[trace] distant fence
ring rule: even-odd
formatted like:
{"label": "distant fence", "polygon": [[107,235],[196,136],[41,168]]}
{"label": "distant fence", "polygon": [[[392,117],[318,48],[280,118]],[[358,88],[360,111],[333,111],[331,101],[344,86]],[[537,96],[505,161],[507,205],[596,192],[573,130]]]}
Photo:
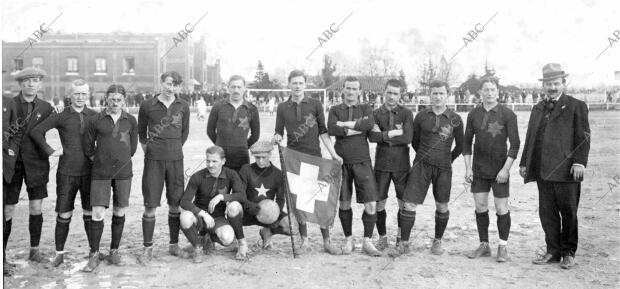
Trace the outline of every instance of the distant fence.
{"label": "distant fence", "polygon": [[[620,110],[620,103],[587,103],[588,109],[591,110]],[[509,108],[514,111],[531,111],[535,104],[531,103],[530,104],[516,103],[503,103],[501,104]],[[473,109],[477,104],[463,104],[459,103],[457,104],[447,104],[448,107],[458,112],[467,112]],[[410,108],[414,113],[424,109],[430,104],[405,104],[404,106]]]}
{"label": "distant fence", "polygon": [[[587,106],[590,111],[603,110],[620,110],[620,103],[588,103]],[[509,108],[514,111],[531,111],[531,110],[535,104],[512,103],[510,104],[503,103],[503,105]],[[453,104],[445,104],[450,108],[458,112],[467,112],[473,109],[477,104],[464,104],[460,103],[456,104],[452,103]],[[431,104],[404,104],[404,106],[416,112],[424,109]],[[126,109],[129,113],[134,114],[138,114],[138,107],[130,107]],[[268,110],[263,106],[257,106],[258,110],[262,112],[266,112]],[[194,107],[190,107],[190,112],[196,112],[198,108]],[[211,106],[207,106],[207,112],[211,111]],[[101,107],[95,107],[94,110],[100,111]],[[375,108],[379,106],[375,106]]]}

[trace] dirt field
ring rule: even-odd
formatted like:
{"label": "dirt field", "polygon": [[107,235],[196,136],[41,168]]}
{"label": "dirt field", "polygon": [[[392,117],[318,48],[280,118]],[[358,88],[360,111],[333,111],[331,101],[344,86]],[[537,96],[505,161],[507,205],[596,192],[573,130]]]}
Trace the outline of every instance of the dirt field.
{"label": "dirt field", "polygon": [[[363,207],[354,204],[354,234],[356,238],[356,252],[347,256],[331,256],[322,252],[322,243],[318,226],[309,224],[310,250],[297,259],[292,258],[289,237],[274,236],[275,250],[263,251],[257,245],[260,241],[257,228],[246,228],[246,237],[251,247],[250,262],[234,261],[234,252],[218,246],[216,252],[199,265],[167,255],[168,230],[166,204],[158,210],[155,238],[156,261],[149,267],[137,265],[135,255],[142,248],[141,216],[143,211],[141,189],[143,154],[140,148],[133,159],[134,175],[131,198],[121,247],[126,265],[120,268],[103,263],[93,274],[78,271],[86,264],[88,249],[79,206],[75,210],[66,247],[68,260],[57,269],[26,262],[29,246],[27,197],[24,191],[17,207],[7,251],[8,258],[19,265],[16,275],[3,280],[5,288],[159,288],[175,287],[196,288],[618,288],[620,284],[620,189],[614,180],[620,178],[620,113],[613,111],[592,111],[590,115],[592,141],[587,174],[583,183],[579,212],[580,240],[576,258],[577,266],[571,270],[562,270],[558,265],[546,266],[532,265],[531,261],[544,247],[544,236],[537,213],[538,201],[536,186],[533,182],[526,185],[518,174],[518,158],[511,171],[511,192],[510,203],[512,225],[508,248],[512,261],[502,264],[495,263],[495,258],[469,259],[464,255],[478,245],[472,196],[463,183],[464,167],[462,157],[455,160],[450,208],[451,215],[444,241],[447,253],[442,256],[431,255],[429,249],[434,226],[434,202],[431,194],[419,208],[412,236],[413,249],[411,254],[393,259],[388,257],[371,258],[361,253],[362,225],[360,219]],[[206,122],[198,122],[193,114],[189,140],[184,148],[187,174],[203,167],[204,149],[211,144],[206,135]],[[44,224],[41,248],[51,258],[54,252],[55,200],[55,168],[50,172],[49,197],[43,202]],[[395,241],[397,207],[392,187],[388,204],[388,234],[392,247]],[[274,117],[263,114],[261,138],[270,138],[275,124]],[[110,240],[111,211],[107,211],[101,249],[106,253]],[[490,239],[494,257],[498,241],[496,219],[491,207]],[[529,112],[518,112],[520,135],[523,144]],[[339,246],[344,240],[340,223],[337,219],[332,230],[333,241]],[[58,143],[58,138],[53,131],[47,136]],[[181,246],[188,245],[186,238],[181,235]],[[278,155],[274,155],[273,162],[279,167]],[[58,159],[51,159],[52,166]]]}

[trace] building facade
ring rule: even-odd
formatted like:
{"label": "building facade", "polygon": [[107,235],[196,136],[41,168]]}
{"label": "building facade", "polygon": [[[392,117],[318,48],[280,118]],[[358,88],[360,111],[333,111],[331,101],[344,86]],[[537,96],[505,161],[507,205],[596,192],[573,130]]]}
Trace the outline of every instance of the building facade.
{"label": "building facade", "polygon": [[72,81],[79,78],[86,80],[91,85],[91,93],[95,99],[100,99],[110,84],[122,84],[129,93],[148,92],[157,92],[159,88],[159,77],[164,71],[175,70],[184,77],[183,91],[191,91],[201,89],[207,78],[206,47],[204,38],[195,43],[189,35],[186,39],[180,39],[176,34],[141,34],[117,32],[111,33],[61,34],[47,34],[38,42],[29,47],[27,42],[3,42],[3,93],[14,94],[19,91],[19,86],[14,80],[14,74],[25,67],[36,66],[48,72],[40,93],[43,99],[50,100],[56,97],[63,100]]}

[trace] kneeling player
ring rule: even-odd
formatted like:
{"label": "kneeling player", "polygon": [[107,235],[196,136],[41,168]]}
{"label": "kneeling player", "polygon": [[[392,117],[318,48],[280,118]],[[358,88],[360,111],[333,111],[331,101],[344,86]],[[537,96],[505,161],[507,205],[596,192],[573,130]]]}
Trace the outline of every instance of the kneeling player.
{"label": "kneeling player", "polygon": [[[272,234],[279,234],[290,235],[290,233],[287,216],[282,210],[285,202],[283,176],[281,170],[273,166],[270,161],[271,153],[273,149],[273,144],[269,141],[259,141],[250,148],[250,151],[255,160],[254,163],[244,165],[239,172],[240,177],[245,185],[246,191],[246,200],[244,206],[243,226],[259,225],[264,227],[260,231],[260,235],[263,241],[263,249],[272,249],[271,238]],[[269,207],[268,201],[275,201],[277,204],[277,213]]]}
{"label": "kneeling player", "polygon": [[240,243],[236,258],[244,258],[248,252],[247,244],[243,237],[242,225],[243,209],[240,202],[244,199],[243,184],[236,172],[223,166],[225,161],[224,150],[218,146],[211,146],[206,151],[206,168],[194,173],[191,177],[181,199],[181,207],[183,211],[180,217],[181,229],[193,247],[192,256],[194,262],[201,263],[202,259],[200,247],[204,245],[199,240],[199,236],[210,235],[205,237],[205,243],[209,245],[212,240],[224,246],[230,245],[236,237]]}

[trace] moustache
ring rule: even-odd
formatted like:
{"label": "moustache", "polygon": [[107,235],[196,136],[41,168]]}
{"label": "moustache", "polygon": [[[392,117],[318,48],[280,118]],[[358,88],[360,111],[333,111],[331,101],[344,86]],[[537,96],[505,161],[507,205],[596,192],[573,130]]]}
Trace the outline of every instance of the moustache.
{"label": "moustache", "polygon": [[557,89],[549,89],[546,91],[550,94],[554,94],[558,93],[559,90]]}

